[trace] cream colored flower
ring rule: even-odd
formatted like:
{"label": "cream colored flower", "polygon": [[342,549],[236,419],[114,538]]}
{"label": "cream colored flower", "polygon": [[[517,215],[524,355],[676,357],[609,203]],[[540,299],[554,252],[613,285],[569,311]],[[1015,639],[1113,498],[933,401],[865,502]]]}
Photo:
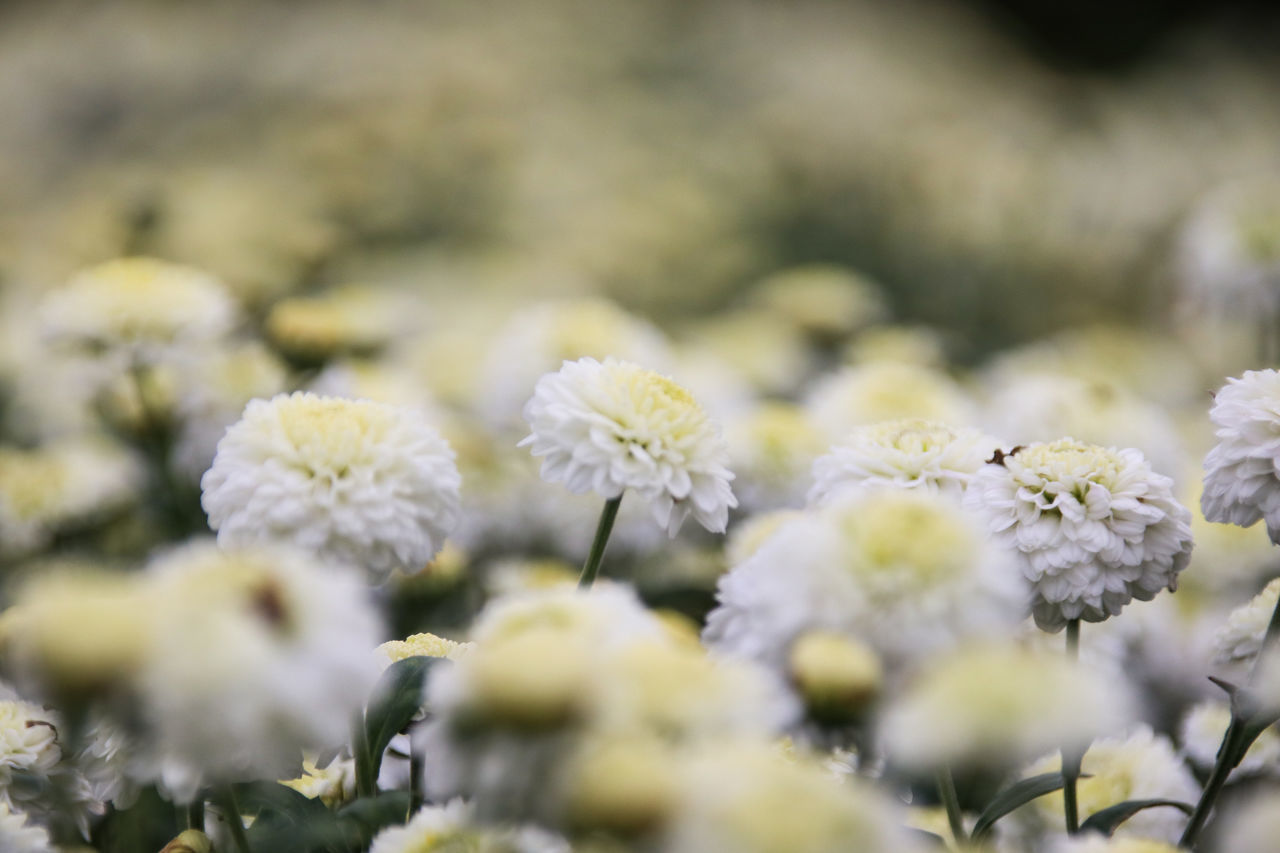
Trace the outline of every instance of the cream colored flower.
{"label": "cream colored flower", "polygon": [[47,777],[55,771],[62,757],[57,720],[48,710],[32,703],[14,699],[0,700],[0,801],[9,806],[21,808],[24,801],[31,799],[32,795],[14,787],[14,774],[30,774],[40,777]]}
{"label": "cream colored flower", "polygon": [[[1191,762],[1202,771],[1209,772],[1215,764],[1218,750],[1230,722],[1231,712],[1227,703],[1218,701],[1206,701],[1193,706],[1184,717],[1179,727],[1179,738],[1183,751]],[[1280,773],[1280,734],[1271,727],[1262,732],[1250,747],[1235,772],[1242,775],[1273,774]]]}
{"label": "cream colored flower", "polygon": [[221,440],[212,466],[202,479],[203,505],[222,545],[278,541],[287,542],[323,556],[364,568],[376,578],[384,578],[394,569],[419,572],[439,550],[457,518],[460,480],[451,449],[435,430],[420,422],[410,411],[367,401],[353,401],[298,392],[250,402],[241,418]]}
{"label": "cream colored flower", "polygon": [[330,808],[336,808],[356,797],[356,773],[354,759],[334,759],[324,768],[319,768],[313,760],[308,759],[303,761],[301,777],[285,780],[280,780],[280,784],[293,789],[311,799],[318,799]]}
{"label": "cream colored flower", "polygon": [[1265,521],[1272,541],[1280,544],[1280,470],[1276,462],[1280,449],[1280,370],[1246,371],[1242,377],[1230,379],[1217,393],[1209,416],[1216,427],[1217,442],[1204,459],[1205,477],[1202,507],[1207,520],[1248,526],[1261,519]]}
{"label": "cream colored flower", "polygon": [[1171,479],[1154,472],[1138,449],[1115,450],[1064,439],[1045,444],[1033,444],[982,468],[971,482],[965,497],[967,504],[986,513],[991,530],[1005,546],[1020,555],[1024,573],[1034,589],[1032,612],[1040,628],[1055,632],[1074,619],[1097,622],[1118,614],[1132,599],[1151,600],[1161,589],[1175,590],[1177,574],[1189,563],[1192,544],[1189,511],[1174,498]]}
{"label": "cream colored flower", "polygon": [[1026,760],[1044,751],[1065,745],[1082,748],[1095,738],[1124,728],[1135,719],[1136,703],[1127,690],[1085,666],[1073,664],[1059,653],[1051,654],[1026,650],[1012,645],[968,647],[930,662],[925,670],[915,675],[887,710],[879,728],[892,761],[923,770],[952,765],[999,766]]}
{"label": "cream colored flower", "polygon": [[708,419],[689,392],[670,379],[627,362],[584,358],[540,379],[524,411],[532,433],[520,442],[543,460],[542,477],[550,482],[562,482],[574,493],[593,492],[609,500],[630,489],[648,503],[655,521],[673,537],[689,514],[711,532],[724,532],[729,510],[738,504],[729,485],[734,475],[726,468],[727,450],[718,426]]}
{"label": "cream colored flower", "polygon": [[762,309],[783,319],[806,332],[822,338],[838,338],[862,327],[884,320],[889,312],[880,290],[873,282],[850,269],[832,265],[813,264],[786,269],[770,275],[752,288],[750,299]]}
{"label": "cream colored flower", "polygon": [[1219,630],[1214,639],[1216,661],[1223,664],[1244,663],[1252,660],[1260,651],[1270,620],[1280,598],[1280,577],[1270,583],[1247,603],[1238,607],[1230,613],[1224,626]]}
{"label": "cream colored flower", "polygon": [[348,285],[320,295],[285,299],[275,304],[265,318],[264,332],[269,341],[288,358],[306,363],[323,362],[340,355],[370,353],[386,345],[405,324],[401,308],[392,294],[368,286]]}
{"label": "cream colored flower", "polygon": [[931,421],[909,419],[885,422],[853,429],[813,465],[813,484],[808,497],[810,504],[823,504],[844,489],[883,486],[918,488],[960,497],[975,473],[991,458],[1000,442],[975,429],[954,427]]}
{"label": "cream colored flower", "polygon": [[802,408],[789,403],[767,402],[726,421],[725,432],[731,466],[737,476],[737,490],[746,509],[756,510],[799,505],[808,486],[809,471],[814,461],[826,448],[824,436],[810,421]]}
{"label": "cream colored flower", "polygon": [[152,640],[140,679],[145,716],[166,784],[182,800],[200,784],[283,777],[298,767],[303,749],[326,749],[346,742],[352,712],[363,705],[379,674],[372,654],[381,633],[380,621],[360,577],[347,568],[326,565],[297,550],[277,545],[227,551],[199,541],[160,557],[147,569],[153,591]]}
{"label": "cream colored flower", "polygon": [[818,381],[806,395],[805,404],[815,422],[826,432],[831,441],[837,441],[854,428],[884,421],[914,418],[961,425],[974,423],[976,410],[967,393],[944,373],[924,367],[900,363],[880,362],[854,367],[847,367]]}
{"label": "cream colored flower", "polygon": [[436,658],[456,659],[466,654],[474,648],[474,644],[457,642],[429,633],[418,633],[401,640],[390,641],[378,646],[378,652],[385,656],[390,664],[410,657],[421,656]]}
{"label": "cream colored flower", "polygon": [[[1084,755],[1082,766],[1083,777],[1078,782],[1079,815],[1082,821],[1100,810],[1127,800],[1169,799],[1193,805],[1199,797],[1200,787],[1177,755],[1168,739],[1142,726],[1126,737],[1111,737],[1095,741]],[[1144,810],[1123,823],[1116,831],[1117,838],[1147,839],[1176,843],[1186,823],[1186,814],[1174,808],[1164,807]],[[1030,819],[1055,833],[1064,832],[1064,809],[1061,791],[1037,799],[1016,814],[1023,819]],[[1060,756],[1052,755],[1037,761],[1024,772],[1026,776],[1058,771],[1061,766]]]}
{"label": "cream colored flower", "polygon": [[23,811],[13,809],[7,802],[0,802],[0,848],[9,853],[55,853],[55,849],[45,829],[28,821]]}
{"label": "cream colored flower", "polygon": [[92,350],[120,351],[150,361],[171,347],[211,342],[225,335],[235,323],[235,305],[220,281],[203,271],[149,258],[135,257],[111,261],[79,272],[65,287],[50,292],[40,311],[46,334],[53,340]]}

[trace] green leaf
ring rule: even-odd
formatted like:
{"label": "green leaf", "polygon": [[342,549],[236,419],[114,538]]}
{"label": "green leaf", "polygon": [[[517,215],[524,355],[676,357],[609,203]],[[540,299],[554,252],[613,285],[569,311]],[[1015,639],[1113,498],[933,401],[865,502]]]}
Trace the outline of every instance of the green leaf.
{"label": "green leaf", "polygon": [[365,728],[371,779],[376,781],[384,752],[392,739],[407,726],[422,707],[425,679],[430,668],[441,659],[422,656],[413,656],[391,664],[384,673],[372,694],[365,717]]}
{"label": "green leaf", "polygon": [[162,798],[153,786],[147,786],[141,790],[138,797],[130,808],[123,810],[110,809],[105,818],[94,826],[91,841],[94,849],[107,853],[130,853],[159,850],[181,830],[173,805]]}
{"label": "green leaf", "polygon": [[1093,814],[1080,825],[1081,832],[1092,830],[1110,836],[1126,820],[1142,810],[1157,807],[1173,807],[1181,810],[1188,815],[1192,815],[1193,807],[1183,802],[1165,799],[1145,799],[1124,801],[1101,810]]}
{"label": "green leaf", "polygon": [[343,823],[349,837],[355,841],[355,846],[363,849],[371,843],[373,837],[382,829],[388,826],[405,823],[410,807],[410,794],[406,791],[394,791],[359,799],[339,810],[338,817]]}
{"label": "green leaf", "polygon": [[978,840],[985,836],[999,819],[1018,808],[1040,797],[1064,788],[1065,780],[1060,772],[1039,775],[1021,780],[998,792],[979,817],[972,832],[973,839]]}
{"label": "green leaf", "polygon": [[243,815],[257,815],[247,834],[252,853],[344,853],[355,846],[347,833],[347,829],[319,799],[306,797],[292,788],[273,782],[254,782],[235,786],[237,804]]}

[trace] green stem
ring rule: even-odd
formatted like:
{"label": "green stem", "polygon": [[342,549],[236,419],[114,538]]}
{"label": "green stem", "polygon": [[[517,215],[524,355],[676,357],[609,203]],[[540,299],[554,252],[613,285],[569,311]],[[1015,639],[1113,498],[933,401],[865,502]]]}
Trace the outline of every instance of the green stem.
{"label": "green stem", "polygon": [[410,756],[410,774],[409,789],[410,797],[409,810],[405,820],[411,819],[423,806],[425,802],[424,782],[425,766],[425,758],[421,749],[413,745],[411,739]]}
{"label": "green stem", "polygon": [[958,796],[953,776],[949,767],[944,767],[937,772],[936,783],[939,795],[945,808],[952,836],[958,846],[963,847],[968,840]]}
{"label": "green stem", "polygon": [[[1254,741],[1265,727],[1249,726],[1250,718],[1239,709],[1233,695],[1231,719],[1220,746],[1212,773],[1179,842],[1179,846],[1189,849],[1194,845],[1204,827],[1213,808],[1232,771],[1238,766]],[[1246,689],[1252,686],[1262,659],[1275,644],[1280,633],[1280,599],[1274,609],[1260,648],[1252,663],[1246,684]]]}
{"label": "green stem", "polygon": [[619,509],[622,498],[621,493],[618,497],[607,500],[602,511],[594,538],[578,584],[578,589],[590,589],[596,579],[606,546]]}
{"label": "green stem", "polygon": [[[1062,773],[1064,781],[1063,791],[1065,824],[1068,835],[1076,835],[1079,831],[1079,821],[1077,787],[1083,756],[1073,749],[1069,750],[1065,746],[1062,750]],[[1073,663],[1078,662],[1079,656],[1080,619],[1068,620],[1066,631],[1066,651],[1068,659]]]}
{"label": "green stem", "polygon": [[216,789],[211,794],[211,799],[221,810],[228,827],[235,849],[239,853],[251,853],[243,821],[233,789],[229,784]]}
{"label": "green stem", "polygon": [[188,803],[184,810],[185,814],[186,829],[204,831],[205,827],[205,803],[203,797],[197,796],[192,802]]}
{"label": "green stem", "polygon": [[351,726],[351,743],[352,753],[355,765],[357,796],[362,797],[373,796],[376,791],[376,780],[373,775],[373,763],[366,728],[363,710],[358,710],[353,716]]}

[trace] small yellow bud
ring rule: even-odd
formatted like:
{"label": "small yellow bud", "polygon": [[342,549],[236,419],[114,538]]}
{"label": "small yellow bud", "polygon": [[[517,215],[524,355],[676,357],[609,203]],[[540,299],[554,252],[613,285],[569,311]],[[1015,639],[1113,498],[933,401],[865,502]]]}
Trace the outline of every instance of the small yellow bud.
{"label": "small yellow bud", "polygon": [[533,628],[511,637],[497,640],[477,648],[469,658],[469,670],[474,688],[475,713],[484,721],[520,728],[541,729],[564,725],[579,715],[590,680],[589,655],[580,638],[550,628]]}
{"label": "small yellow bud", "polygon": [[212,853],[213,847],[211,840],[205,833],[198,830],[190,829],[183,832],[167,844],[159,853]]}
{"label": "small yellow bud", "polygon": [[629,739],[588,747],[575,763],[566,804],[568,822],[577,829],[603,831],[625,836],[639,835],[660,827],[673,811],[678,799],[668,758],[659,745],[644,739]]}
{"label": "small yellow bud", "polygon": [[812,716],[820,720],[831,722],[848,722],[862,714],[879,693],[883,679],[882,665],[874,651],[859,641],[835,633],[813,632],[801,636],[791,647],[789,667],[792,680],[803,697]]}

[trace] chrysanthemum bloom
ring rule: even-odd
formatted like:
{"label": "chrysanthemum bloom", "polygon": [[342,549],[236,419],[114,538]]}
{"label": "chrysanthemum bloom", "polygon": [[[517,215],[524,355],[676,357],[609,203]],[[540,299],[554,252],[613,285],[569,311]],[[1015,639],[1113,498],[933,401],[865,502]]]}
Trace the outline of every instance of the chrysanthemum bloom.
{"label": "chrysanthemum bloom", "polygon": [[[1078,789],[1078,802],[1081,821],[1101,810],[1127,800],[1168,799],[1194,805],[1200,794],[1200,787],[1167,738],[1153,733],[1149,727],[1141,726],[1126,737],[1111,737],[1095,741],[1084,755]],[[1169,843],[1176,843],[1186,823],[1186,814],[1174,808],[1154,808],[1139,812],[1116,830],[1116,837],[1157,840]],[[1016,813],[1024,822],[1057,835],[1065,830],[1063,796],[1059,791],[1034,800],[1031,806]],[[1026,777],[1058,771],[1061,765],[1060,756],[1054,754],[1035,762],[1023,773]]]}
{"label": "chrysanthemum bloom", "polygon": [[827,630],[862,638],[895,665],[948,646],[965,637],[1010,633],[1025,616],[1029,594],[1014,556],[991,540],[980,517],[963,509],[954,500],[922,490],[881,490],[851,494],[825,507],[812,510],[784,524],[746,560],[721,578],[718,589],[719,607],[709,615],[704,640],[715,650],[765,663],[776,670],[784,667],[792,642],[806,631]]}
{"label": "chrysanthemum bloom", "polygon": [[681,785],[678,811],[661,848],[672,853],[837,853],[851,849],[871,853],[912,853],[923,848],[902,830],[901,816],[892,803],[874,790],[837,777],[819,764],[802,759],[793,761],[765,742],[712,742],[680,759],[677,767]]}
{"label": "chrysanthemum bloom", "polygon": [[1011,645],[982,645],[961,650],[930,662],[928,668],[913,678],[904,692],[887,708],[880,730],[891,761],[922,770],[955,765],[998,767],[1030,759],[1046,750],[1062,746],[1082,750],[1093,738],[1122,729],[1134,720],[1136,704],[1124,688],[1059,654],[1038,653]]}
{"label": "chrysanthemum bloom", "polygon": [[474,648],[474,644],[458,642],[429,633],[418,633],[401,640],[389,641],[380,645],[376,651],[385,656],[390,664],[411,657],[422,656],[426,657],[455,659],[464,655]]}
{"label": "chrysanthemum bloom", "polygon": [[1246,371],[1241,378],[1231,378],[1217,393],[1209,415],[1216,428],[1217,443],[1204,459],[1205,484],[1201,502],[1207,520],[1248,526],[1263,518],[1273,542],[1280,543],[1280,391],[1280,370]]}
{"label": "chrysanthemum bloom", "polygon": [[412,573],[422,569],[440,548],[457,518],[460,480],[449,445],[435,430],[419,421],[410,411],[367,401],[353,401],[298,392],[250,402],[241,418],[221,440],[212,466],[202,479],[202,503],[221,545],[234,545],[278,541],[294,544],[321,556],[364,568],[376,578],[384,578],[396,568]]}
{"label": "chrysanthemum bloom", "polygon": [[916,365],[888,362],[879,362],[843,369],[818,381],[806,396],[805,405],[814,420],[835,442],[855,427],[899,419],[916,418],[955,424],[969,424],[975,422],[976,410],[968,394],[945,373]]}
{"label": "chrysanthemum bloom", "polygon": [[584,358],[604,359],[609,356],[667,371],[672,359],[669,345],[663,332],[645,320],[631,314],[607,299],[590,297],[570,300],[540,302],[517,312],[489,337],[492,343],[475,384],[478,409],[491,424],[499,426],[518,424],[521,407],[528,398],[529,391],[543,374],[555,370],[564,362]]}
{"label": "chrysanthemum bloom", "polygon": [[372,652],[380,638],[381,623],[359,575],[346,567],[328,566],[297,550],[280,546],[224,551],[209,543],[193,543],[161,557],[148,569],[153,587],[152,644],[139,680],[145,717],[166,785],[182,800],[200,784],[295,776],[305,749],[326,749],[346,742],[351,715],[362,706],[378,677],[379,667]]}
{"label": "chrysanthemum bloom", "polygon": [[733,469],[737,477],[737,490],[746,509],[750,511],[801,505],[808,482],[809,468],[826,447],[825,437],[809,420],[803,409],[790,403],[767,402],[726,421],[725,433]]}
{"label": "chrysanthemum bloom", "polygon": [[366,353],[378,350],[389,341],[403,324],[403,313],[389,294],[367,286],[351,285],[317,296],[289,298],[276,303],[266,317],[264,331],[273,346],[288,358],[304,363],[324,362],[338,355]]}
{"label": "chrysanthemum bloom", "polygon": [[837,339],[861,328],[884,320],[889,312],[882,293],[876,284],[853,270],[835,265],[812,264],[785,269],[770,275],[752,288],[750,298],[753,303],[809,334],[822,339]]}
{"label": "chrysanthemum bloom", "polygon": [[293,779],[279,780],[281,784],[294,790],[311,799],[318,799],[330,808],[335,808],[354,799],[357,795],[355,761],[351,759],[334,759],[325,768],[319,768],[313,760],[304,760],[301,775]]}
{"label": "chrysanthemum bloom", "polygon": [[1073,619],[1097,622],[1118,614],[1132,599],[1151,600],[1161,589],[1175,590],[1177,574],[1189,564],[1191,549],[1190,512],[1173,497],[1172,480],[1153,471],[1140,451],[1133,449],[1116,450],[1063,439],[1051,443],[1029,445],[980,470],[971,482],[964,500],[987,514],[991,530],[1003,544],[1021,556],[1024,574],[1034,588],[1032,611],[1039,628],[1057,632]]}
{"label": "chrysanthemum bloom", "polygon": [[64,440],[41,448],[27,449],[0,447],[0,555],[17,556],[42,548],[58,533],[108,517],[131,505],[136,498],[142,484],[143,472],[137,460],[121,448],[105,442]]}
{"label": "chrysanthemum bloom", "polygon": [[1214,637],[1215,657],[1216,662],[1224,664],[1246,663],[1253,660],[1260,650],[1271,618],[1280,598],[1280,577],[1271,582],[1248,602],[1238,607],[1230,613],[1225,624]]}
{"label": "chrysanthemum bloom", "polygon": [[[1113,838],[1090,832],[1081,836],[1067,839],[1062,839],[1060,843],[1052,847],[1050,853],[1178,853],[1182,849],[1173,844],[1158,840],[1139,838]],[[1232,853],[1238,853],[1241,848],[1231,847]]]}
{"label": "chrysanthemum bloom", "polygon": [[235,322],[235,303],[220,281],[201,270],[143,257],[117,259],[80,272],[65,287],[50,292],[42,306],[41,315],[47,337],[92,351],[123,352],[148,362],[175,345],[187,346],[216,340],[228,332]]}
{"label": "chrysanthemum bloom", "polygon": [[385,828],[374,837],[369,853],[460,853],[464,851],[492,851],[496,853],[569,853],[569,845],[545,833],[529,829],[504,829],[485,827],[474,822],[472,805],[459,800],[454,800],[444,805],[428,805],[419,810],[406,825]]}
{"label": "chrysanthemum bloom", "polygon": [[923,489],[960,497],[975,473],[992,457],[1001,442],[977,430],[917,419],[884,422],[854,429],[813,464],[813,485],[808,495],[809,504],[822,504],[845,488],[887,486]]}
{"label": "chrysanthemum bloom", "polygon": [[15,699],[0,700],[0,803],[17,808],[25,808],[24,801],[31,799],[34,793],[14,785],[14,773],[29,774],[38,777],[47,777],[54,773],[62,757],[57,720],[45,709],[35,704]]}
{"label": "chrysanthemum bloom", "polygon": [[[1211,700],[1197,704],[1188,711],[1179,727],[1179,738],[1183,752],[1194,765],[1207,774],[1214,766],[1224,733],[1230,724],[1231,710],[1226,702]],[[1250,746],[1244,757],[1234,772],[1241,775],[1274,774],[1280,773],[1280,734],[1271,727],[1262,732]]]}
{"label": "chrysanthemum bloom", "polygon": [[710,421],[688,391],[670,379],[629,362],[583,358],[541,378],[524,412],[532,433],[520,442],[543,460],[542,475],[545,480],[564,483],[574,493],[593,491],[605,499],[614,499],[631,489],[649,504],[653,519],[673,537],[690,514],[710,532],[724,532],[729,509],[738,505],[730,486],[733,475],[726,467],[727,449],[718,425]]}
{"label": "chrysanthemum bloom", "polygon": [[55,853],[55,849],[45,829],[37,825],[30,823],[22,811],[13,809],[6,803],[0,801],[0,848],[9,853]]}

